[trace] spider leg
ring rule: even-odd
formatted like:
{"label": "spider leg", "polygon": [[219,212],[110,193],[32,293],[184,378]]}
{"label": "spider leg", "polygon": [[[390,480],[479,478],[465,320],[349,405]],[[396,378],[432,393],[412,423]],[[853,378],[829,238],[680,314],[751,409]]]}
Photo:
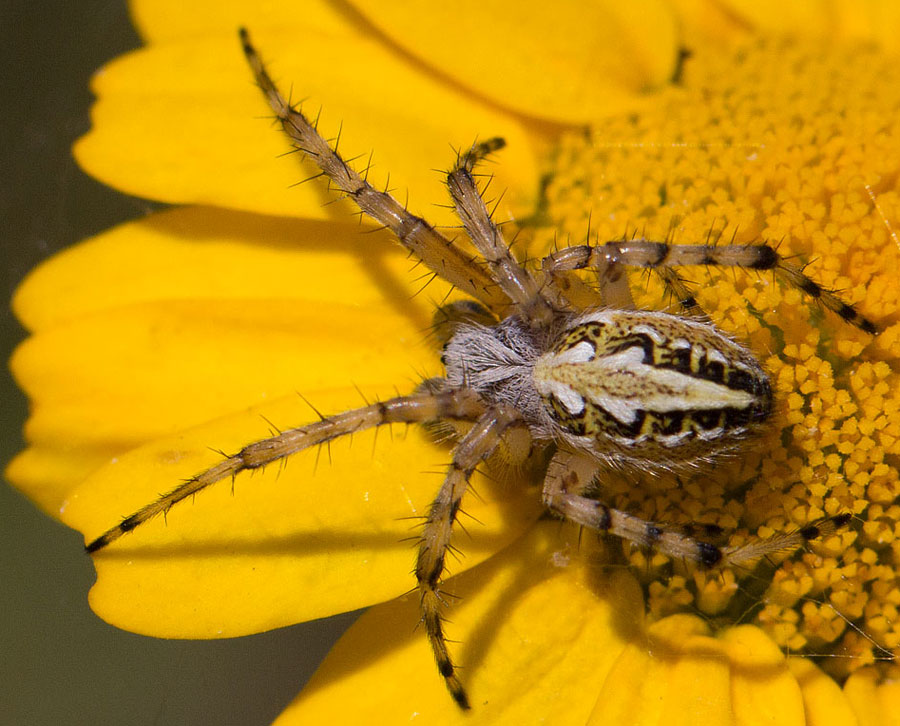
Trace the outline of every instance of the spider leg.
{"label": "spider leg", "polygon": [[[583,283],[579,286],[571,277],[573,270],[591,268],[596,272],[599,286],[600,305],[622,310],[633,310],[635,306],[625,269],[629,262],[621,259],[613,253],[602,256],[589,253],[597,247],[586,244],[564,248],[543,258],[542,263],[542,271],[551,284],[572,302],[583,307],[585,295]],[[571,289],[578,298],[569,297],[566,292]],[[582,250],[582,253],[571,253],[570,250]]]}
{"label": "spider leg", "polygon": [[487,262],[491,276],[511,301],[520,307],[527,319],[538,325],[547,323],[552,319],[553,309],[543,294],[538,283],[527,269],[515,259],[499,227],[495,224],[474,180],[473,171],[475,164],[490,153],[504,146],[505,141],[495,138],[475,145],[466,154],[460,155],[456,166],[448,175],[447,183],[457,213],[473,244]]}
{"label": "spider leg", "polygon": [[740,546],[722,548],[722,561],[727,566],[735,566],[755,562],[763,557],[793,551],[811,541],[828,537],[847,524],[851,517],[847,512],[833,516],[824,517],[797,529],[778,533],[765,539],[754,539]]}
{"label": "spider leg", "polygon": [[555,291],[559,297],[558,306],[573,311],[598,308],[606,305],[605,300],[598,290],[590,285],[571,270],[551,269],[541,269],[548,288]]}
{"label": "spider leg", "polygon": [[[633,240],[609,242],[597,245],[581,245],[567,248],[551,254],[543,262],[544,268],[552,271],[590,268],[599,270],[601,285],[613,283],[612,275],[623,266],[658,268],[695,265],[731,266],[757,270],[773,270],[777,276],[814,299],[849,323],[870,334],[877,334],[878,330],[876,324],[864,317],[851,305],[844,302],[832,291],[825,288],[806,275],[801,267],[789,261],[768,244],[731,245],[680,245],[638,239]],[[688,294],[681,302],[687,310],[697,304]]]}
{"label": "spider leg", "polygon": [[318,132],[302,112],[292,107],[269,76],[245,29],[239,31],[244,53],[258,83],[293,146],[309,156],[338,189],[353,200],[361,211],[392,231],[406,248],[436,274],[495,311],[509,307],[509,300],[495,284],[482,266],[421,218],[412,214],[388,193],[376,190],[338,154]]}
{"label": "spider leg", "polygon": [[684,312],[693,318],[702,322],[711,323],[710,318],[700,306],[682,278],[672,267],[660,267],[655,270],[662,280],[668,291],[673,295]]}
{"label": "spider leg", "polygon": [[603,533],[608,533],[645,547],[650,547],[672,558],[692,561],[702,568],[738,566],[756,561],[765,556],[792,551],[810,541],[830,535],[849,521],[849,515],[845,514],[824,518],[796,530],[780,533],[766,539],[756,539],[737,547],[720,547],[694,538],[687,532],[646,520],[611,507],[601,501],[583,495],[600,465],[574,453],[560,449],[550,463],[544,485],[543,499],[546,506],[552,511],[568,520]]}
{"label": "spider leg", "polygon": [[418,588],[421,596],[422,618],[440,672],[454,700],[464,709],[470,708],[466,693],[458,677],[448,649],[441,612],[442,599],[438,590],[445,567],[445,558],[449,548],[452,529],[471,475],[480,462],[491,455],[500,444],[503,432],[521,421],[521,415],[509,405],[488,409],[457,445],[443,484],[428,513],[420,541],[415,572]]}
{"label": "spider leg", "polygon": [[485,409],[477,393],[464,389],[440,393],[424,393],[397,397],[331,416],[298,428],[287,430],[275,436],[249,444],[233,455],[227,457],[216,465],[198,474],[127,517],[86,545],[87,553],[96,552],[153,517],[166,512],[177,503],[222,480],[246,470],[257,469],[290,456],[304,449],[324,443],[336,438],[370,428],[393,423],[417,423],[440,419],[477,419]]}

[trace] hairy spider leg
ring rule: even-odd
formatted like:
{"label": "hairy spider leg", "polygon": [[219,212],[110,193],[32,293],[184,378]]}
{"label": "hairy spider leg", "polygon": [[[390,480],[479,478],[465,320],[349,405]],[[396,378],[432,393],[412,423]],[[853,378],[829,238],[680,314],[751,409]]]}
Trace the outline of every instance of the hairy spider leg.
{"label": "hairy spider leg", "polygon": [[[520,425],[532,439],[561,445],[546,476],[544,499],[549,509],[577,523],[710,567],[726,564],[739,565],[778,551],[793,549],[846,523],[848,515],[826,518],[798,530],[733,548],[717,548],[692,537],[612,508],[584,495],[597,467],[604,463],[577,436],[566,438],[566,420],[552,424],[548,412],[526,407],[520,410],[487,385],[491,370],[476,369],[483,379],[481,393],[469,388],[468,368],[473,340],[490,341],[489,352],[506,345],[500,338],[516,335],[524,350],[536,345],[546,367],[566,353],[545,350],[553,329],[578,312],[589,312],[569,335],[580,335],[593,324],[613,323],[616,311],[597,311],[596,298],[573,271],[590,268],[597,273],[601,303],[617,310],[619,327],[628,327],[631,318],[662,331],[680,329],[699,341],[720,339],[712,351],[722,357],[722,347],[736,347],[707,323],[690,323],[665,314],[623,312],[635,309],[625,271],[628,266],[658,269],[685,309],[699,314],[696,302],[671,268],[682,265],[716,265],[771,270],[858,328],[874,334],[876,326],[767,245],[675,245],[641,239],[571,247],[544,257],[541,280],[515,259],[480,194],[472,173],[475,163],[502,144],[498,139],[475,145],[448,174],[448,183],[457,213],[485,263],[475,259],[384,192],[375,190],[336,153],[301,112],[292,108],[270,78],[243,28],[240,33],[244,52],[259,85],[294,147],[310,156],[335,187],[355,202],[361,211],[393,231],[405,248],[434,272],[483,304],[487,310],[448,309],[447,329],[464,328],[469,317],[491,329],[490,318],[496,315],[498,338],[470,324],[468,345],[453,336],[447,350],[456,344],[458,388],[450,389],[446,381],[435,379],[414,395],[401,396],[326,418],[248,445],[131,515],[86,546],[92,553],[187,497],[227,477],[280,460],[302,450],[360,430],[386,424],[461,420],[474,425],[459,439],[442,487],[430,508],[420,539],[415,572],[428,639],[450,692],[461,707],[468,708],[468,700],[450,656],[443,630],[440,589],[453,527],[472,472],[504,442],[504,435]],[[764,386],[757,398],[770,390],[750,351],[739,350],[737,364],[756,371]],[[503,364],[505,352],[495,362],[503,374],[494,384],[513,376],[513,367]],[[674,459],[703,455],[693,447],[673,453]],[[644,375],[649,384],[664,374],[654,370]],[[506,383],[510,394],[531,390]],[[663,368],[652,360],[639,364],[650,369]],[[533,370],[525,361],[517,367],[523,371]],[[637,371],[638,361],[625,362]],[[556,412],[565,420],[572,413]]]}
{"label": "hairy spider leg", "polygon": [[676,300],[681,308],[686,314],[695,319],[712,324],[712,321],[696,300],[685,281],[673,267],[660,266],[655,269],[666,289]]}
{"label": "hairy spider leg", "polygon": [[[546,256],[542,259],[541,268],[546,278],[578,310],[593,307],[608,307],[623,310],[633,310],[635,306],[625,267],[628,263],[611,254],[602,258],[596,257],[593,264],[576,264],[581,259],[572,260],[570,255],[566,254],[569,249],[594,248],[590,245],[579,245],[574,248],[568,247]],[[593,290],[580,278],[573,271],[589,267],[595,271],[599,282],[599,289]]]}
{"label": "hairy spider leg", "polygon": [[[825,288],[806,275],[801,267],[790,262],[768,244],[732,245],[683,245],[637,239],[625,241],[614,241],[596,245],[580,245],[566,248],[547,256],[543,263],[545,269],[556,270],[596,269],[604,273],[621,265],[646,268],[672,267],[693,265],[738,267],[756,270],[773,270],[776,275],[814,299],[818,300],[827,308],[849,323],[869,334],[877,334],[879,329],[876,324],[863,316],[851,305],[844,302],[832,291]],[[681,300],[682,307],[689,309],[697,304],[693,297],[686,294]]]}
{"label": "hairy spider leg", "polygon": [[423,393],[397,397],[356,409],[340,413],[301,427],[287,430],[276,436],[252,443],[208,469],[189,479],[151,503],[133,513],[86,545],[87,553],[96,552],[153,517],[166,512],[177,503],[228,477],[233,477],[243,471],[260,468],[314,446],[370,428],[393,423],[421,423],[440,419],[477,420],[485,408],[478,395],[465,389],[435,393]]}
{"label": "hairy spider leg", "polygon": [[700,540],[688,533],[660,523],[649,521],[610,506],[600,500],[584,495],[601,465],[585,456],[562,450],[556,453],[550,464],[544,483],[543,500],[548,509],[566,519],[604,534],[611,534],[642,547],[649,547],[674,559],[692,561],[702,568],[743,566],[765,557],[795,550],[812,540],[823,538],[832,534],[849,521],[850,515],[846,513],[824,518],[795,530],[779,533],[767,538],[757,538],[739,546],[723,548]]}
{"label": "hairy spider leg", "polygon": [[494,311],[501,311],[509,307],[509,299],[488,275],[483,266],[421,218],[411,213],[388,193],[376,190],[333,149],[301,111],[293,108],[276,86],[266,70],[245,29],[241,28],[240,34],[243,50],[257,82],[267,99],[283,129],[294,147],[309,156],[340,191],[353,200],[360,210],[393,232],[402,244],[431,270],[467,294],[475,298]]}
{"label": "hairy spider leg", "polygon": [[458,677],[448,649],[441,612],[442,600],[438,589],[445,569],[445,560],[450,544],[452,529],[472,473],[481,462],[493,454],[501,443],[504,431],[521,422],[521,414],[510,406],[498,406],[489,409],[480,417],[471,430],[464,435],[454,450],[453,457],[441,489],[430,508],[420,540],[415,573],[420,594],[424,625],[440,672],[454,700],[464,709],[470,708],[467,695]]}
{"label": "hairy spider leg", "polygon": [[470,239],[487,263],[490,274],[524,317],[536,325],[546,325],[552,320],[554,312],[549,300],[545,298],[539,284],[528,270],[516,260],[498,225],[495,224],[473,177],[474,166],[488,154],[503,147],[503,139],[495,138],[474,145],[466,154],[460,155],[456,166],[448,175],[447,184],[457,213]]}

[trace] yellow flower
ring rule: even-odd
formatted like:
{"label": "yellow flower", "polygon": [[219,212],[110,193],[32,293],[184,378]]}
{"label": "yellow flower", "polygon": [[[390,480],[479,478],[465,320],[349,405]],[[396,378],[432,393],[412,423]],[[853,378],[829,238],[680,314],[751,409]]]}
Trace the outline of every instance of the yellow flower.
{"label": "yellow flower", "polygon": [[[249,26],[277,75],[323,111],[322,133],[337,135],[337,117],[347,121],[340,143],[346,153],[375,149],[372,183],[409,185],[410,207],[447,224],[452,216],[426,206],[446,197],[436,168],[448,165],[448,147],[498,133],[509,142],[494,169],[505,194],[499,215],[550,219],[556,232],[535,231],[536,255],[558,235],[580,241],[590,218],[602,241],[635,229],[651,237],[700,242],[712,229],[739,240],[782,239],[782,251],[819,258],[809,273],[879,320],[893,321],[898,305],[891,220],[900,220],[897,74],[881,52],[771,43],[718,52],[701,2],[650,3],[568,4],[541,11],[495,4],[417,18],[394,6],[198,4],[135,3],[134,13],[148,47],[111,64],[97,77],[93,131],[75,147],[79,161],[100,178],[131,193],[187,205],[118,227],[49,261],[20,288],[14,307],[33,335],[14,356],[13,369],[34,402],[26,450],[9,466],[8,475],[44,508],[91,538],[173,485],[218,461],[220,454],[316,416],[296,390],[327,414],[391,394],[441,370],[424,332],[447,286],[423,283],[385,234],[359,235],[345,204],[325,206],[324,185],[290,186],[304,176],[269,123],[233,36],[237,25]],[[607,569],[622,547],[540,521],[540,494],[523,474],[478,478],[464,508],[473,519],[445,590],[457,597],[448,626],[474,707],[467,722],[638,723],[867,723],[896,708],[897,688],[865,666],[897,646],[895,543],[898,446],[897,326],[871,340],[767,277],[713,274],[696,297],[717,322],[761,352],[781,394],[780,429],[744,458],[690,481],[608,482],[614,504],[663,521],[718,523],[740,538],[806,523],[824,514],[850,510],[858,523],[770,572],[708,574],[637,551],[624,554],[641,567]],[[361,434],[261,471],[212,488],[97,555],[92,608],[118,626],[156,636],[209,638],[255,632],[374,604],[338,645],[280,723],[307,723],[340,712],[342,720],[450,722],[464,718],[446,694],[420,631],[411,575],[410,516],[422,515],[436,490],[447,453],[418,430]],[[693,51],[680,86],[661,91],[676,70],[680,26]],[[733,2],[719,25],[732,41],[753,25]],[[843,687],[807,659],[786,656],[776,647],[818,654]],[[659,308],[661,289],[651,283],[638,302]]]}

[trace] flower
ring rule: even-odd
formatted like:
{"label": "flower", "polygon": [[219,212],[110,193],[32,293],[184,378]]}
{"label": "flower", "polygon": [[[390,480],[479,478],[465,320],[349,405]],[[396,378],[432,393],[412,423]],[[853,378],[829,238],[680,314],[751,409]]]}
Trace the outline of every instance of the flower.
{"label": "flower", "polygon": [[[187,205],[120,227],[48,261],[18,292],[15,309],[34,334],[13,358],[14,371],[34,402],[28,449],[10,467],[8,475],[43,506],[90,537],[220,458],[210,445],[228,451],[314,416],[298,391],[326,413],[360,405],[360,393],[381,398],[441,369],[422,332],[447,287],[419,283],[384,234],[360,239],[337,205],[323,208],[321,186],[288,187],[299,178],[293,160],[273,160],[287,145],[267,127],[232,31],[246,23],[282,76],[357,122],[341,139],[342,148],[376,148],[380,167],[409,184],[413,208],[444,197],[434,166],[446,162],[445,143],[497,132],[510,143],[496,167],[498,184],[509,186],[501,215],[535,211],[544,153],[552,153],[540,214],[577,240],[588,226],[606,240],[630,228],[691,242],[719,229],[738,240],[781,239],[784,251],[822,255],[810,272],[880,321],[897,314],[897,292],[889,285],[898,203],[895,73],[879,52],[764,43],[721,50],[689,10],[647,1],[642,17],[607,2],[594,8],[604,22],[588,22],[579,3],[546,18],[498,6],[453,16],[416,19],[389,6],[334,12],[329,4],[296,9],[196,8],[173,24],[159,2],[134,6],[149,47],[110,65],[98,79],[94,129],[75,151],[88,170],[125,191]],[[690,483],[664,477],[637,487],[611,481],[608,492],[616,505],[665,521],[712,522],[736,530],[735,541],[848,509],[860,523],[768,573],[707,575],[638,551],[624,554],[642,567],[607,569],[621,544],[582,540],[566,525],[540,521],[540,493],[519,474],[477,478],[465,510],[476,520],[445,590],[459,597],[449,626],[475,707],[468,721],[641,723],[690,713],[689,720],[842,723],[898,695],[864,666],[896,646],[894,568],[897,326],[872,339],[810,309],[799,294],[764,277],[713,275],[697,300],[722,326],[762,350],[781,394],[783,427],[744,458]],[[130,630],[168,637],[213,637],[255,632],[376,603],[350,630],[281,722],[308,722],[340,706],[348,721],[376,713],[385,723],[417,714],[427,722],[462,719],[432,668],[424,637],[412,631],[419,607],[410,587],[409,515],[422,514],[438,486],[439,474],[421,474],[447,457],[419,430],[392,437],[365,433],[292,458],[283,472],[274,467],[211,489],[96,556],[98,578],[90,602],[101,617]],[[675,70],[678,18],[695,47],[680,85],[660,91]],[[844,689],[807,658],[786,658],[777,646],[822,655]],[[640,303],[658,307],[661,291],[651,282]],[[532,252],[550,244],[549,233],[536,228]]]}

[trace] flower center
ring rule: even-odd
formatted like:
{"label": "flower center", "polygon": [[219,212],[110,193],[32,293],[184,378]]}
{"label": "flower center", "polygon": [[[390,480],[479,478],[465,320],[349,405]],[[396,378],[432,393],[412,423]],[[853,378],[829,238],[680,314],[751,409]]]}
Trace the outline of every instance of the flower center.
{"label": "flower center", "polygon": [[[764,42],[731,55],[688,58],[680,85],[660,94],[643,113],[600,120],[586,133],[569,133],[558,145],[546,192],[546,209],[560,245],[596,242],[634,236],[677,243],[777,244],[780,253],[810,262],[806,273],[875,320],[891,322],[900,304],[900,288],[891,277],[900,262],[900,193],[900,71],[896,62],[872,49],[824,50],[819,46]],[[690,527],[714,525],[729,533],[731,545],[844,512],[854,515],[848,528],[778,562],[763,561],[752,571],[703,572],[653,553],[633,549],[625,554],[644,583],[651,617],[692,610],[724,624],[756,621],[785,649],[827,656],[822,664],[838,678],[900,646],[900,590],[894,561],[900,554],[900,457],[900,386],[898,382],[898,326],[889,327],[874,340],[765,274],[710,268],[681,269],[700,305],[725,332],[748,342],[770,374],[777,391],[774,427],[738,456],[692,474],[637,479],[614,476],[602,482],[601,496],[616,506],[655,521]],[[665,308],[665,288],[656,275],[630,272],[638,308]],[[538,232],[539,242],[551,244],[550,232]]]}

